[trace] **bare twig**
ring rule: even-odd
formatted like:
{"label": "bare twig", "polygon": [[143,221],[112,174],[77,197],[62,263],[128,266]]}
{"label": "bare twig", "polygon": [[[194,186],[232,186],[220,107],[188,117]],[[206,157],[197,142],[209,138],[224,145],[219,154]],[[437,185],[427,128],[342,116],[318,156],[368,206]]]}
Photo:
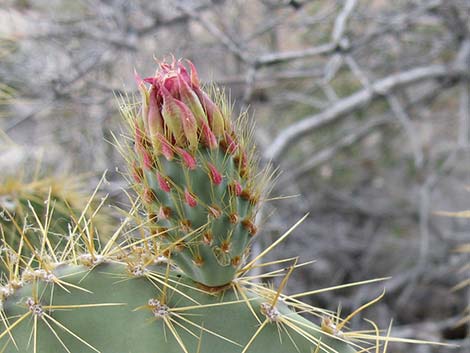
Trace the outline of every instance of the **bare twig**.
{"label": "bare twig", "polygon": [[460,87],[460,100],[459,119],[459,123],[458,142],[460,147],[463,148],[467,147],[469,145],[470,133],[470,80],[466,80],[461,82]]}
{"label": "bare twig", "polygon": [[412,84],[420,81],[445,77],[450,77],[459,78],[463,75],[468,75],[468,73],[453,65],[436,64],[427,66],[419,67],[394,74],[379,80],[371,84],[370,88],[363,89],[345,98],[340,99],[334,104],[320,113],[305,118],[291,125],[280,133],[274,140],[265,150],[264,157],[269,160],[275,160],[281,156],[287,149],[292,144],[315,129],[331,122],[363,106],[372,100],[388,94],[394,89]]}
{"label": "bare twig", "polygon": [[420,146],[419,139],[416,133],[416,130],[413,126],[410,118],[408,114],[395,94],[391,93],[387,95],[387,100],[394,114],[397,118],[404,129],[409,141],[413,152],[415,165],[417,168],[421,168],[424,162],[424,158],[422,150]]}
{"label": "bare twig", "polygon": [[341,11],[337,17],[335,21],[334,26],[332,33],[332,41],[338,45],[343,38],[344,33],[346,29],[346,24],[348,19],[357,3],[357,0],[347,0]]}
{"label": "bare twig", "polygon": [[250,58],[235,41],[209,21],[208,21],[202,16],[199,13],[196,9],[190,9],[178,1],[173,5],[183,13],[199,23],[211,34],[215,37],[228,49],[239,59],[244,62],[250,62]]}
{"label": "bare twig", "polygon": [[259,66],[266,66],[280,63],[288,61],[293,60],[303,59],[315,56],[320,56],[329,54],[336,49],[336,45],[333,43],[327,43],[321,45],[308,48],[301,50],[290,51],[284,52],[278,52],[259,55],[256,59],[256,64]]}

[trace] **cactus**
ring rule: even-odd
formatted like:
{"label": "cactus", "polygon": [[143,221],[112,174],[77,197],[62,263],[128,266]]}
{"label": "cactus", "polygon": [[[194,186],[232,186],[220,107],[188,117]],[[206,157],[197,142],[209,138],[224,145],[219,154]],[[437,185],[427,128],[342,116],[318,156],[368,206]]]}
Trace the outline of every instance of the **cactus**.
{"label": "cactus", "polygon": [[[33,226],[36,218],[48,228],[48,241],[56,248],[61,248],[66,242],[66,238],[69,232],[69,227],[80,218],[81,213],[86,207],[86,212],[89,216],[94,212],[85,194],[80,190],[83,186],[83,182],[80,178],[68,176],[60,177],[36,177],[31,180],[27,177],[17,175],[0,178],[0,244],[7,247],[14,252],[18,251],[27,254],[31,253],[30,247],[40,248],[43,238],[39,228]],[[103,236],[109,231],[109,215],[103,212],[98,216],[93,218],[93,223]],[[0,274],[9,263],[0,261]],[[31,244],[21,244],[22,234],[27,235],[26,239]]]}
{"label": "cactus", "polygon": [[77,247],[76,252],[68,245],[63,253],[52,254],[45,248],[36,252],[34,256],[39,264],[35,269],[26,264],[21,272],[10,273],[8,282],[0,289],[1,317],[3,331],[0,335],[1,352],[140,352],[208,352],[240,353],[245,352],[324,352],[353,353],[353,349],[339,332],[330,332],[314,325],[296,313],[295,308],[316,316],[329,313],[308,306],[273,289],[251,282],[249,276],[241,276],[225,287],[209,288],[196,283],[172,266],[170,261],[162,255],[167,249],[158,250],[153,236],[124,243],[115,241],[121,234],[117,232],[100,250],[88,252],[87,229],[68,240]]}
{"label": "cactus", "polygon": [[[379,342],[390,338],[362,332],[346,332],[348,319],[371,303],[365,305],[343,320],[333,313],[303,303],[297,298],[308,293],[290,296],[283,294],[288,278],[297,266],[295,260],[287,269],[270,272],[262,276],[249,276],[250,269],[267,266],[259,260],[294,230],[289,231],[254,259],[246,263],[249,247],[256,230],[254,219],[267,185],[266,172],[259,171],[249,139],[230,120],[230,112],[220,95],[211,98],[200,86],[196,71],[191,62],[189,72],[181,62],[161,63],[154,77],[137,81],[143,97],[141,104],[123,104],[124,115],[132,128],[134,148],[119,144],[130,166],[138,197],[125,220],[106,242],[97,238],[86,221],[67,234],[66,243],[58,250],[48,230],[37,217],[42,246],[32,246],[30,254],[11,259],[0,294],[0,352],[54,352],[151,353],[262,353],[353,353],[379,349]],[[286,273],[278,288],[260,284],[259,280],[266,279]],[[305,315],[316,320],[322,318],[320,327],[309,321]],[[369,338],[376,347],[360,347]],[[140,203],[145,209],[141,219]],[[28,239],[29,234],[23,232],[22,239]]]}

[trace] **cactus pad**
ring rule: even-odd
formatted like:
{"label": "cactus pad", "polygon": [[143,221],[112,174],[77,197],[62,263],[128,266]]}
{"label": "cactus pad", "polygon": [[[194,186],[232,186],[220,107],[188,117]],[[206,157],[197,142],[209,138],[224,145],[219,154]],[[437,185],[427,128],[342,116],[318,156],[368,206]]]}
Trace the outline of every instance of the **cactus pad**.
{"label": "cactus pad", "polygon": [[2,313],[4,322],[9,328],[0,335],[0,347],[4,347],[3,352],[64,352],[141,353],[222,352],[226,353],[255,352],[291,353],[304,352],[312,353],[318,347],[318,352],[339,353],[349,353],[354,351],[344,342],[327,334],[291,310],[284,304],[279,304],[274,316],[266,314],[265,306],[270,299],[250,292],[242,294],[231,288],[215,293],[207,293],[179,272],[167,272],[166,266],[152,266],[137,274],[130,274],[128,265],[121,263],[102,263],[92,268],[72,265],[59,265],[46,276],[32,276],[23,279],[22,287],[16,289],[10,296],[4,296]]}
{"label": "cactus pad", "polygon": [[123,110],[135,132],[135,149],[129,159],[137,189],[146,207],[150,223],[154,232],[160,232],[162,244],[176,244],[171,250],[171,258],[192,280],[212,287],[221,286],[231,282],[245,257],[252,238],[256,233],[255,216],[267,182],[258,169],[254,151],[247,136],[242,134],[230,119],[230,112],[221,94],[217,93],[214,99],[217,104],[201,89],[196,69],[189,61],[189,72],[181,62],[161,63],[154,77],[137,80],[143,97],[140,110],[128,105]]}

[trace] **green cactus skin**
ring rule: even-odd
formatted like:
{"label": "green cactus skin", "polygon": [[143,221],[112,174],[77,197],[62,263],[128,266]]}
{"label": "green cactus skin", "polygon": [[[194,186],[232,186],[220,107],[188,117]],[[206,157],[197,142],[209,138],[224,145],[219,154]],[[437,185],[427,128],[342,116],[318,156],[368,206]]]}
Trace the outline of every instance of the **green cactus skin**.
{"label": "green cactus skin", "polygon": [[170,257],[186,275],[195,281],[211,287],[221,286],[231,282],[247,254],[252,237],[256,234],[255,218],[267,180],[258,169],[256,159],[248,137],[243,135],[230,120],[230,112],[220,94],[214,96],[217,104],[201,89],[196,69],[189,61],[190,71],[179,61],[170,64],[161,63],[154,77],[143,80],[138,77],[138,83],[143,99],[140,112],[136,110],[135,105],[124,105],[123,112],[135,134],[135,151],[127,156],[134,176],[136,190],[142,199],[155,232],[162,233],[161,244],[175,244]]}
{"label": "green cactus skin", "polygon": [[[5,353],[21,352],[26,353],[75,352],[130,353],[213,353],[217,352],[232,353],[267,353],[305,353],[320,352],[351,353],[355,351],[351,346],[339,339],[327,335],[317,327],[282,304],[278,304],[280,315],[288,318],[304,331],[320,340],[319,347],[292,330],[275,322],[268,322],[249,346],[245,347],[267,317],[260,311],[261,305],[267,300],[248,292],[249,303],[261,322],[258,322],[247,303],[230,288],[213,294],[202,292],[195,283],[173,270],[165,281],[166,267],[153,265],[142,277],[132,277],[126,264],[104,263],[90,269],[84,266],[64,265],[54,269],[54,277],[48,277],[49,281],[37,280],[18,289],[3,301],[3,319],[8,318],[11,334],[1,333],[0,346]],[[161,299],[164,291],[169,312],[164,306],[160,312],[166,318],[154,316],[155,306],[148,305],[150,299]],[[179,336],[178,341],[167,323],[168,318]],[[38,299],[28,302],[28,298],[40,298],[41,307],[33,305]],[[88,291],[73,288],[71,284]],[[158,277],[160,282],[153,280]],[[97,306],[84,307],[93,304]]]}
{"label": "green cactus skin", "polygon": [[[172,260],[191,278],[208,286],[219,286],[229,283],[234,277],[244,255],[248,244],[254,234],[254,229],[252,223],[254,205],[250,201],[232,193],[230,186],[225,177],[219,185],[212,185],[206,169],[204,165],[198,166],[193,170],[185,170],[183,165],[174,161],[164,161],[161,169],[165,170],[166,179],[174,185],[168,193],[160,189],[155,174],[150,171],[145,172],[145,179],[155,194],[159,204],[151,215],[166,212],[165,216],[160,215],[155,223],[159,226],[159,231],[166,230],[162,243],[166,244],[178,242],[172,252]],[[228,175],[237,173],[231,156],[227,157],[219,150],[213,151],[212,156],[208,156],[209,152],[202,150],[196,154],[198,160],[211,160],[213,165],[219,170],[224,170]],[[190,207],[184,200],[184,192],[178,185],[192,185],[192,190],[197,190],[197,205]],[[249,224],[243,223],[245,219]]]}

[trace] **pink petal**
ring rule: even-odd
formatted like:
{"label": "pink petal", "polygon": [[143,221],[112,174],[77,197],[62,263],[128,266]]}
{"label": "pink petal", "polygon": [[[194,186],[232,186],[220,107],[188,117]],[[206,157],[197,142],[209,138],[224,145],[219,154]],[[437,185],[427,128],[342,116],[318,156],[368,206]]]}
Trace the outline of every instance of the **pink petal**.
{"label": "pink petal", "polygon": [[197,71],[194,65],[190,60],[186,60],[190,68],[190,81],[193,88],[199,88],[200,86],[200,82]]}

